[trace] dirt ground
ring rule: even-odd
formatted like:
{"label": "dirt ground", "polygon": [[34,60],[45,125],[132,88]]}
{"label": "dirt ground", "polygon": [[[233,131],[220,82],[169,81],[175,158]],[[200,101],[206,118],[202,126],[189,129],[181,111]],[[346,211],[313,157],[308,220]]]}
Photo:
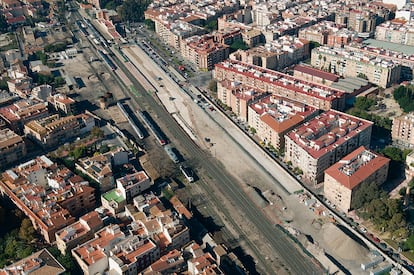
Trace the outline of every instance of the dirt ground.
{"label": "dirt ground", "polygon": [[385,104],[387,108],[378,110],[371,112],[373,113],[383,117],[387,117],[391,119],[392,119],[399,116],[403,114],[403,111],[393,97],[393,90],[399,86],[397,85],[386,89],[382,92],[380,94],[377,98],[381,99],[381,103]]}

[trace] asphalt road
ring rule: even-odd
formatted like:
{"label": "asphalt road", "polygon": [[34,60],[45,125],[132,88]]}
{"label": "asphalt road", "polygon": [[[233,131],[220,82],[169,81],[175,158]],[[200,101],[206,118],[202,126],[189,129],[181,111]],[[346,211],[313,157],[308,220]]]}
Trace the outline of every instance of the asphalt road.
{"label": "asphalt road", "polygon": [[[202,164],[203,169],[207,172],[212,183],[216,184],[226,197],[234,202],[246,216],[245,217],[257,226],[268,244],[281,254],[279,258],[285,262],[290,272],[297,274],[319,274],[323,272],[320,268],[313,263],[311,259],[303,255],[287,236],[268,221],[261,211],[257,209],[255,204],[249,200],[236,182],[222,166],[217,160],[207,157],[205,151],[198,147],[162,106],[134,79],[131,80],[139,94],[139,102],[136,102],[141,108],[150,112],[163,129],[169,138],[173,137],[181,146],[191,156],[192,160]],[[204,189],[211,199],[220,205],[220,201],[214,197],[212,188],[206,182],[200,181]],[[265,270],[267,274],[271,274],[275,272],[267,267],[267,262],[263,259],[258,259],[260,267]],[[255,245],[249,241],[248,235],[245,240],[256,254],[260,256],[260,253]],[[117,64],[126,74],[129,78],[131,76],[122,62],[116,60]],[[130,96],[136,101],[136,96]],[[231,220],[231,214],[228,212],[229,217]]]}

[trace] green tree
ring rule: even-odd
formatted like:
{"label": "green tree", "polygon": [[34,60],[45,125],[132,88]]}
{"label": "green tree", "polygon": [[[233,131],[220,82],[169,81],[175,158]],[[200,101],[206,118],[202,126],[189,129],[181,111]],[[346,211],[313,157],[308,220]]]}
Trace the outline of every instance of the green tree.
{"label": "green tree", "polygon": [[59,87],[63,86],[66,82],[64,78],[60,76],[57,76],[56,78],[55,76],[53,80],[55,87]]}
{"label": "green tree", "polygon": [[211,32],[218,29],[218,22],[215,18],[214,20],[210,20],[206,23],[205,28],[210,32]]}
{"label": "green tree", "polygon": [[145,19],[144,22],[148,30],[155,31],[155,22],[149,19]]}
{"label": "green tree", "polygon": [[[317,42],[313,41],[309,41],[309,50],[311,51],[312,49],[320,47],[320,44]],[[320,57],[319,59],[321,59]]]}
{"label": "green tree", "polygon": [[242,40],[240,39],[238,39],[234,41],[230,46],[231,51],[233,52],[240,49],[240,50],[244,50],[248,49],[248,47],[246,43]]}
{"label": "green tree", "polygon": [[404,161],[403,156],[403,151],[400,149],[396,147],[390,146],[388,146],[382,150],[382,153],[386,156],[395,161],[400,162]]}
{"label": "green tree", "polygon": [[21,259],[25,258],[29,256],[34,252],[33,247],[29,246],[30,245],[25,244],[22,242],[18,242],[18,245],[16,249],[16,258]]}
{"label": "green tree", "polygon": [[405,246],[410,250],[414,250],[414,234],[411,234],[407,239],[405,243]]}
{"label": "green tree", "polygon": [[0,33],[6,33],[8,30],[9,26],[6,20],[6,17],[4,15],[0,15]]}
{"label": "green tree", "polygon": [[0,80],[0,90],[5,90],[9,91],[9,90],[8,86],[7,81],[11,79],[8,77],[2,77]]}
{"label": "green tree", "polygon": [[372,200],[377,199],[384,195],[383,191],[379,189],[378,185],[374,183],[370,182],[368,183],[364,183],[362,184],[356,189],[354,197],[351,207],[353,209],[359,209],[363,207],[372,201]]}
{"label": "green tree", "polygon": [[63,42],[58,42],[60,43],[50,44],[46,46],[45,45],[44,51],[47,52],[58,52],[66,50],[67,44]]}
{"label": "green tree", "polygon": [[80,271],[70,254],[62,255],[55,245],[46,249],[63,265],[70,274],[81,274],[81,269]]}
{"label": "green tree", "polygon": [[84,157],[86,153],[86,149],[85,146],[78,146],[80,147],[76,147],[71,153],[71,154],[75,160],[77,160],[82,157]]}
{"label": "green tree", "polygon": [[22,221],[19,232],[19,238],[23,240],[23,241],[30,242],[35,238],[35,232],[36,232],[31,223],[30,219],[26,218],[22,220]]}
{"label": "green tree", "polygon": [[402,187],[399,191],[399,195],[404,196],[406,195],[407,189],[406,187]]}
{"label": "green tree", "polygon": [[144,12],[148,6],[150,2],[150,0],[125,0],[121,5],[117,7],[117,11],[119,16],[121,20],[125,22],[129,21],[134,22],[142,22],[144,19]]}
{"label": "green tree", "polygon": [[368,109],[376,104],[375,100],[371,99],[372,98],[362,97],[357,97],[354,104],[354,107],[365,111],[370,110]]}
{"label": "green tree", "polygon": [[104,132],[101,128],[94,126],[96,127],[93,127],[90,133],[91,136],[94,137],[99,138],[103,138],[104,136]]}
{"label": "green tree", "polygon": [[367,80],[368,80],[368,77],[363,73],[358,73],[357,77]]}
{"label": "green tree", "polygon": [[403,112],[409,112],[414,111],[414,87],[413,85],[405,86],[402,85],[400,86],[394,90],[393,94],[394,98],[398,103],[400,107],[405,111]]}
{"label": "green tree", "polygon": [[216,93],[217,93],[217,81],[213,80],[212,79],[209,83],[208,88],[211,92]]}
{"label": "green tree", "polygon": [[35,54],[35,58],[36,56],[37,60],[41,60],[43,65],[46,65],[48,58],[47,54],[44,53],[40,51],[38,51]]}
{"label": "green tree", "polygon": [[7,256],[9,258],[14,259],[16,256],[16,252],[19,245],[18,242],[17,238],[11,235],[9,235],[6,239],[5,243],[4,252]]}
{"label": "green tree", "polygon": [[0,204],[0,224],[4,224],[6,220],[6,211]]}

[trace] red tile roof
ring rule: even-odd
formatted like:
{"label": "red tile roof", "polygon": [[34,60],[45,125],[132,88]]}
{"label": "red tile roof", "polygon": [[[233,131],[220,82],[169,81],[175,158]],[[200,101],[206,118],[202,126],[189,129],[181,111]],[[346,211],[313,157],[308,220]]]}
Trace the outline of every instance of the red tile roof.
{"label": "red tile roof", "polygon": [[295,125],[303,121],[303,117],[297,114],[292,116],[288,119],[285,120],[281,122],[279,122],[271,115],[267,113],[262,116],[261,115],[261,120],[265,123],[271,128],[278,133],[281,133],[285,131]]}
{"label": "red tile roof", "polygon": [[305,150],[316,160],[328,152],[333,150],[340,145],[346,142],[350,138],[355,136],[373,125],[371,121],[366,120],[349,115],[338,111],[330,110],[318,116],[287,134],[288,137]]}
{"label": "red tile roof", "polygon": [[296,65],[298,66],[295,66],[294,70],[297,71],[310,75],[318,77],[324,79],[334,82],[337,82],[339,78],[339,76],[335,74],[327,72],[308,66],[300,65]]}
{"label": "red tile roof", "polygon": [[[325,169],[325,174],[329,175],[342,185],[347,188],[351,190],[353,189],[365,180],[371,175],[377,171],[385,166],[389,165],[390,159],[378,155],[368,150],[363,146],[362,146],[357,149],[326,170]],[[363,153],[369,154],[370,158],[363,158]],[[348,175],[346,173],[349,171]],[[350,171],[348,170],[353,169]]]}
{"label": "red tile roof", "polygon": [[182,203],[178,198],[177,196],[173,196],[170,200],[171,203],[176,211],[180,214],[186,217],[186,219],[190,220],[192,218],[192,214],[191,213]]}

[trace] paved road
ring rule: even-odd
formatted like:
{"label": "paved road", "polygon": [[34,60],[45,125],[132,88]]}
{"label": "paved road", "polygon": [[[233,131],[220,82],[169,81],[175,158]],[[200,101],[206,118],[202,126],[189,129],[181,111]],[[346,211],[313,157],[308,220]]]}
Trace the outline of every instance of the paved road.
{"label": "paved road", "polygon": [[[142,87],[135,79],[131,79],[134,85],[139,92],[139,103],[140,107],[154,114],[160,124],[166,125],[163,129],[169,137],[174,137],[193,159],[201,163],[203,167],[208,174],[213,184],[218,184],[218,188],[222,191],[224,195],[235,203],[246,216],[246,218],[256,225],[260,230],[263,236],[267,241],[275,250],[280,252],[280,257],[287,265],[291,273],[300,274],[306,273],[309,274],[319,274],[323,271],[315,265],[310,259],[302,254],[286,235],[271,225],[261,211],[257,209],[255,204],[249,200],[236,182],[222,166],[219,162],[211,158],[206,158],[206,152],[196,145],[163,107],[147,92]],[[266,270],[267,275],[275,272],[267,268],[267,264],[264,259],[258,259],[260,267]],[[206,182],[202,182],[203,187],[213,200],[218,199],[213,197],[213,190]],[[261,255],[255,245],[249,241],[248,236],[245,240],[256,254]],[[117,60],[118,66],[124,70],[127,76],[131,77],[122,63]],[[216,202],[220,205],[220,200]],[[134,96],[132,98],[136,100]]]}

